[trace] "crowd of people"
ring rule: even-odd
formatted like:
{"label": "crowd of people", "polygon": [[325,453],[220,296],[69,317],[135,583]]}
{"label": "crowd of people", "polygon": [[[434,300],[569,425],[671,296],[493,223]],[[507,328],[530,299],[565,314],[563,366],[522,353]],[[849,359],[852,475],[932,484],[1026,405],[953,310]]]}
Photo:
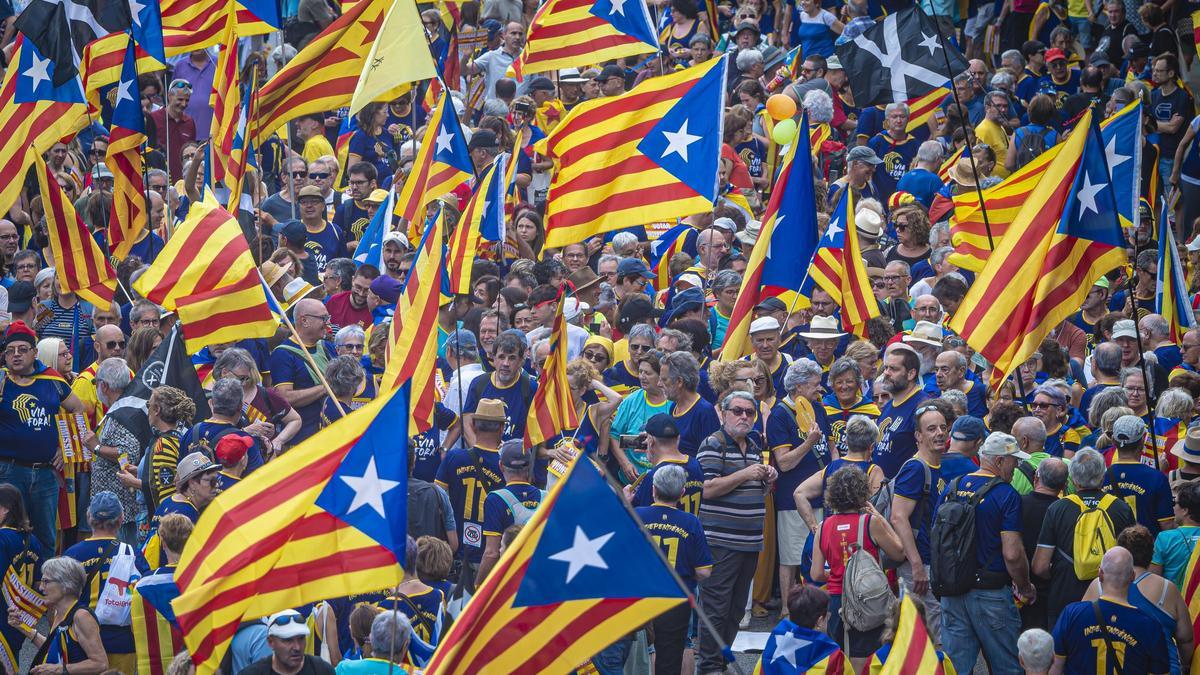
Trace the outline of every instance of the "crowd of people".
{"label": "crowd of people", "polygon": [[[420,6],[432,52],[458,61],[460,80],[446,83],[478,177],[500,153],[516,150],[515,195],[502,244],[484,245],[471,270],[471,293],[444,297],[435,327],[438,344],[435,427],[409,439],[407,575],[403,584],[291,609],[240,626],[222,668],[225,673],[415,673],[561,473],[553,467],[581,458],[603,467],[697,599],[629,632],[590,660],[587,672],[726,673],[728,648],[752,618],[780,620],[779,630],[831,645],[861,674],[909,646],[894,643],[902,594],[913,602],[947,671],[1185,673],[1193,662],[1193,618],[1183,594],[1200,527],[1200,334],[1156,313],[1158,195],[1179,191],[1173,218],[1195,291],[1200,209],[1200,119],[1184,80],[1194,57],[1188,2],[967,3],[926,2],[926,11],[952,20],[970,61],[941,105],[917,119],[905,102],[858,108],[836,51],[902,3],[849,0],[844,3],[650,2],[662,29],[659,53],[515,79],[509,74],[539,3],[466,0],[455,15]],[[189,672],[187,652],[144,652],[129,617],[99,601],[115,585],[172,574],[196,521],[216,496],[379,395],[388,355],[389,325],[416,255],[421,223],[399,223],[383,237],[378,266],[353,259],[370,221],[409,176],[428,117],[422,86],[348,117],[345,109],[303,116],[259,148],[237,216],[260,271],[295,326],[270,338],[209,345],[190,356],[207,396],[200,402],[179,386],[157,386],[146,405],[147,430],[120,414],[121,400],[179,318],[132,291],[203,189],[216,53],[200,49],[139,81],[147,133],[149,227],[114,266],[120,283],[112,306],[93,306],[57,284],[43,204],[33,181],[0,222],[0,319],[4,334],[0,394],[0,568],[6,572],[0,661],[8,672],[135,673],[152,659],[166,672]],[[989,387],[990,365],[947,325],[976,277],[952,262],[953,196],[993,186],[1067,137],[1086,110],[1107,116],[1142,101],[1141,206],[1126,238],[1130,265],[1098,280],[1083,302],[1004,383]],[[556,249],[545,247],[545,202],[555,167],[532,144],[584,101],[621,95],[645,79],[722,56],[728,58],[719,197],[711,210],[668,223],[637,223]],[[837,302],[823,288],[765,298],[754,309],[745,359],[721,353],[781,159],[766,101],[774,93],[792,98],[813,127],[814,205],[821,233],[844,192],[852,193],[862,258],[880,314],[855,335],[844,330]],[[48,152],[46,162],[105,252],[114,176],[104,162],[108,133],[98,121]],[[522,442],[559,311],[566,322],[567,379],[580,425],[533,449]],[[339,12],[324,0],[299,0],[288,42],[247,37],[242,68],[270,76]],[[454,228],[476,183],[473,177],[430,205]],[[656,256],[652,241],[679,223],[694,229],[694,247]],[[11,598],[36,595],[37,614]]]}

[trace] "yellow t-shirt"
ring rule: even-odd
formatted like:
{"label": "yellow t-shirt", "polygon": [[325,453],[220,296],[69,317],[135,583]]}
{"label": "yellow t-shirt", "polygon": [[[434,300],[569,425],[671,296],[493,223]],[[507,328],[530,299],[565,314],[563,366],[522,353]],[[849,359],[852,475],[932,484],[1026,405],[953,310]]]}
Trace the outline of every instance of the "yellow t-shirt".
{"label": "yellow t-shirt", "polygon": [[996,154],[996,165],[992,173],[1001,178],[1008,178],[1009,172],[1005,167],[1005,162],[1009,146],[1009,140],[1007,134],[999,124],[985,118],[976,128],[975,132],[978,139],[987,144]]}
{"label": "yellow t-shirt", "polygon": [[305,143],[303,154],[304,159],[310,163],[325,155],[334,155],[334,149],[327,139],[323,135],[319,134],[308,139]]}

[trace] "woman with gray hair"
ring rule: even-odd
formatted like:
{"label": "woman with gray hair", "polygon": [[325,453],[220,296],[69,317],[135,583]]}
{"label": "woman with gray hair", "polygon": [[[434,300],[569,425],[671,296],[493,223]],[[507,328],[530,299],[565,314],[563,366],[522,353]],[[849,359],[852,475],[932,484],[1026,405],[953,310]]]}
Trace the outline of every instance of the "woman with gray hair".
{"label": "woman with gray hair", "polygon": [[376,391],[373,378],[368,378],[358,358],[350,355],[341,355],[330,361],[325,371],[325,376],[336,399],[327,398],[322,409],[322,427],[327,426],[364,405],[376,397]]}
{"label": "woman with gray hair", "polygon": [[[1054,659],[1054,648],[1053,637],[1045,630],[1034,628],[1023,632],[1017,642],[1018,656],[1019,662],[1025,673],[1033,675],[1041,675],[1048,674]],[[1002,74],[1007,75],[1007,73],[999,73],[994,77],[998,77]]]}
{"label": "woman with gray hair", "polygon": [[298,412],[281,396],[273,390],[263,386],[260,372],[248,350],[232,347],[223,351],[214,364],[212,374],[214,379],[234,378],[242,385],[242,415],[250,422],[242,430],[258,437],[269,454],[278,454],[301,429],[301,419]]}
{"label": "woman with gray hair", "polygon": [[842,433],[853,415],[863,415],[873,420],[880,416],[880,408],[872,400],[869,394],[864,393],[862,368],[857,360],[848,355],[836,360],[830,367],[827,380],[832,391],[824,396],[821,402],[827,417],[830,431],[830,444],[840,454],[846,452],[846,443]]}
{"label": "woman with gray hair", "polygon": [[625,396],[640,385],[639,376],[639,362],[641,358],[655,348],[657,336],[654,327],[644,324],[633,325],[626,338],[627,348],[626,358],[616,363],[603,372],[603,382]]}
{"label": "woman with gray hair", "polygon": [[89,675],[103,673],[108,669],[108,658],[101,641],[99,624],[86,603],[80,602],[80,596],[88,579],[82,564],[72,558],[63,556],[49,559],[43,563],[39,587],[49,606],[49,630],[45,635],[25,626],[15,614],[9,613],[9,624],[18,628],[39,648],[33,659],[30,675],[53,675],[67,673]]}
{"label": "woman with gray hair", "polygon": [[742,278],[739,273],[731,269],[718,271],[710,285],[716,303],[709,311],[708,321],[711,341],[710,346],[713,350],[719,349],[723,343],[728,325],[740,288]]}
{"label": "woman with gray hair", "polygon": [[361,358],[365,349],[366,335],[363,329],[359,326],[355,324],[342,327],[336,333],[334,339],[335,352],[340,355],[346,354]]}

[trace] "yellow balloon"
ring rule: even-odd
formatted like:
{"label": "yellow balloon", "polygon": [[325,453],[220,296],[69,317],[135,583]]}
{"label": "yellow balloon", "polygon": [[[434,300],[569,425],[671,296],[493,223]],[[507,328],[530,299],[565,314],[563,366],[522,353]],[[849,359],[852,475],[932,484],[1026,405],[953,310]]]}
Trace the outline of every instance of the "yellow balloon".
{"label": "yellow balloon", "polygon": [[798,126],[794,120],[790,118],[777,122],[772,131],[772,138],[778,145],[788,145],[794,140],[797,132]]}

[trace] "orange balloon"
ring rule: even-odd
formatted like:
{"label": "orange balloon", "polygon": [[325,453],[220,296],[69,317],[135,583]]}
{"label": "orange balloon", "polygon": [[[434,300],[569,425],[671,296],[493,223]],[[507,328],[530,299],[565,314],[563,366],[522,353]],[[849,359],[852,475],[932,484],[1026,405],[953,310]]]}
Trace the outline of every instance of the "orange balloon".
{"label": "orange balloon", "polygon": [[768,98],[766,105],[767,112],[774,120],[779,121],[791,118],[797,113],[797,107],[795,101],[785,94],[775,94]]}

